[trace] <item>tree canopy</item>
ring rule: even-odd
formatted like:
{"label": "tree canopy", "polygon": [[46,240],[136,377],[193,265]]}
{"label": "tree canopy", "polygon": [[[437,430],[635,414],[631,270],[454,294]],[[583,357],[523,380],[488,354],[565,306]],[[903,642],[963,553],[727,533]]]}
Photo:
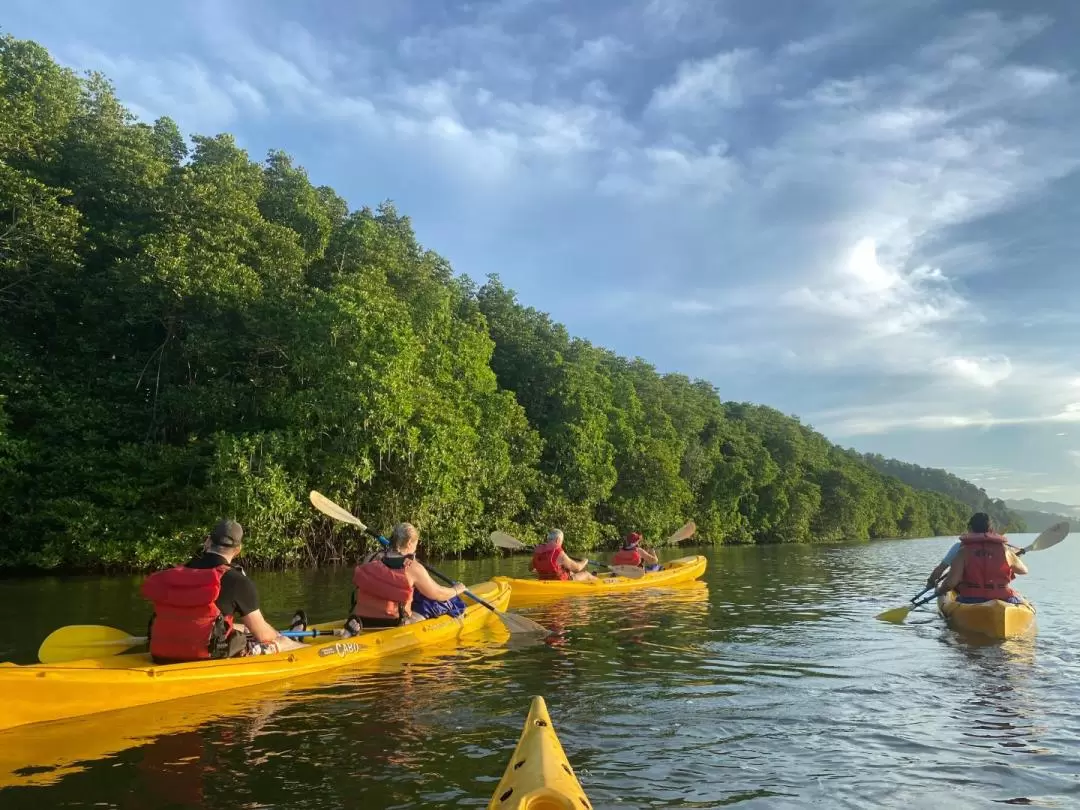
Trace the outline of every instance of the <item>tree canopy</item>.
{"label": "tree canopy", "polygon": [[310,509],[305,493],[316,487],[379,528],[406,519],[418,524],[429,552],[488,550],[487,534],[496,527],[532,540],[552,524],[564,528],[570,549],[602,547],[633,528],[656,540],[693,516],[704,543],[793,543],[952,533],[962,529],[970,509],[954,497],[917,490],[832,444],[799,421],[764,406],[725,402],[711,383],[666,373],[573,337],[546,315],[524,305],[494,275],[479,287],[419,243],[408,220],[389,203],[352,210],[331,188],[316,185],[280,150],[255,163],[228,134],[185,137],[168,117],[149,124],[133,118],[101,75],[81,77],[57,65],[40,45],[7,37],[0,39],[0,525],[0,566],[143,567],[176,561],[221,515],[237,517],[247,529],[246,557],[256,564],[312,563],[352,556],[361,540]]}
{"label": "tree canopy", "polygon": [[890,475],[915,488],[940,493],[961,502],[972,512],[986,512],[998,530],[1020,532],[1026,529],[1025,518],[1019,513],[1009,508],[1004,500],[992,498],[981,488],[942,469],[924,467],[892,459],[887,459],[878,454],[866,454],[861,457],[880,472]]}

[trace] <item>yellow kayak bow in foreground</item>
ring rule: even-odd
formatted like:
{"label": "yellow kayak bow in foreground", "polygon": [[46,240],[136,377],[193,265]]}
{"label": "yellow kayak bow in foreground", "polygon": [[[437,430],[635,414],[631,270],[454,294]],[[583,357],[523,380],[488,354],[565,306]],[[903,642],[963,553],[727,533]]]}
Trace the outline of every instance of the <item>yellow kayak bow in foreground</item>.
{"label": "yellow kayak bow in foreground", "polygon": [[488,810],[593,810],[567,758],[553,727],[544,699],[537,695],[532,700],[531,707],[515,750],[488,806]]}

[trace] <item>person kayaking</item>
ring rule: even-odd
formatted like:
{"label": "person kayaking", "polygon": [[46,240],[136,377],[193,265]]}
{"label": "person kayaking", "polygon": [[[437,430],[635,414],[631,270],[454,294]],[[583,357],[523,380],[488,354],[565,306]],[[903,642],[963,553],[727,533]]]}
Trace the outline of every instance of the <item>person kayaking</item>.
{"label": "person kayaking", "polygon": [[458,596],[467,589],[465,585],[457,583],[452,587],[444,587],[434,581],[424,566],[414,559],[419,542],[419,533],[412,524],[405,522],[394,526],[386,553],[355,567],[353,579],[354,589],[351,614],[345,624],[345,634],[351,636],[366,628],[381,628],[405,625],[446,614],[460,615],[465,606]]}
{"label": "person kayaking", "polygon": [[614,556],[612,560],[612,565],[623,565],[641,567],[648,571],[656,571],[660,569],[656,555],[640,547],[643,538],[639,532],[630,532],[624,539],[622,547]]}
{"label": "person kayaking", "polygon": [[561,580],[590,581],[595,580],[595,576],[586,570],[589,560],[574,560],[567,555],[563,549],[564,535],[562,529],[550,529],[544,543],[535,547],[530,567],[541,580]]}
{"label": "person kayaking", "polygon": [[1005,537],[994,532],[990,516],[981,512],[973,515],[968,524],[968,532],[960,537],[960,549],[951,562],[948,575],[937,592],[940,596],[955,590],[959,603],[974,603],[992,600],[998,600],[1018,604],[1024,600],[1010,586],[1016,575],[1026,575],[1028,570],[1025,564],[1009,546]]}
{"label": "person kayaking", "polygon": [[[302,647],[300,643],[282,636],[263,617],[255,584],[233,560],[242,552],[243,528],[237,521],[227,519],[219,522],[205,539],[203,551],[185,564],[152,574],[143,583],[140,594],[153,604],[154,610],[149,626],[149,651],[155,663],[162,664],[275,653]],[[290,629],[304,630],[307,624],[303,611],[297,611]],[[240,618],[241,628],[235,627],[235,616]]]}

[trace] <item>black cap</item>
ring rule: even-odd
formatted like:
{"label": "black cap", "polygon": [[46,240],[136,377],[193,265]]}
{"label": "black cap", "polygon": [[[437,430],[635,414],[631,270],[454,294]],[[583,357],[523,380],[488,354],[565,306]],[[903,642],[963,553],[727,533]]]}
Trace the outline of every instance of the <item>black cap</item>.
{"label": "black cap", "polygon": [[241,546],[243,535],[243,530],[241,525],[237,521],[227,519],[219,522],[213,529],[210,534],[211,543],[216,546],[224,548],[232,548]]}

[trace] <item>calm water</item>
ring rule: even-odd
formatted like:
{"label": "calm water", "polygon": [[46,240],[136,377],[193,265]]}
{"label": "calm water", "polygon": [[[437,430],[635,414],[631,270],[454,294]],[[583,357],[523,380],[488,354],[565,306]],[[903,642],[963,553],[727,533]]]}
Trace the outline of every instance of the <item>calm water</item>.
{"label": "calm water", "polygon": [[[806,807],[983,808],[1005,804],[1080,807],[1080,662],[1073,648],[1080,622],[1075,596],[1080,547],[1072,536],[1064,544],[1027,558],[1033,572],[1021,584],[1040,609],[1036,639],[979,645],[955,636],[929,608],[916,612],[900,627],[876,622],[872,616],[911,597],[950,542],[945,539],[820,548],[789,547],[712,550],[706,584],[657,594],[567,600],[520,611],[558,631],[548,643],[518,644],[498,630],[455,647],[241,694],[221,694],[0,734],[0,808],[386,808],[485,807],[511,753],[532,694],[544,694],[563,743],[595,808],[802,808]],[[147,615],[132,578],[82,578],[71,580],[0,581],[0,608],[8,618],[0,638],[0,658],[27,662],[47,632],[64,623],[106,623],[141,633]],[[306,605],[313,620],[337,617],[348,598],[348,573],[342,570],[258,575],[266,611],[282,622],[296,605]],[[527,565],[520,559],[440,566],[472,581]]]}

